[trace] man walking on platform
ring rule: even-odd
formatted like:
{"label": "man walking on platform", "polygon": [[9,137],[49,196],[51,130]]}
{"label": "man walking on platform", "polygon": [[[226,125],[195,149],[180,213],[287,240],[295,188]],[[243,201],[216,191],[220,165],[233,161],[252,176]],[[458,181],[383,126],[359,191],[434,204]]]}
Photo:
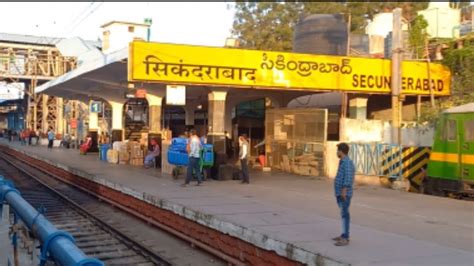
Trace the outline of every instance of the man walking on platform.
{"label": "man walking on platform", "polygon": [[349,244],[349,235],[350,217],[349,208],[351,201],[353,190],[353,184],[354,180],[355,168],[352,160],[348,157],[349,147],[346,143],[341,143],[337,145],[337,155],[340,159],[337,174],[335,178],[334,184],[335,194],[338,206],[341,212],[342,224],[342,233],[340,236],[333,238],[336,246],[345,246]]}
{"label": "man walking on platform", "polygon": [[245,184],[249,184],[249,172],[248,163],[249,145],[246,134],[243,134],[243,135],[239,137],[239,158],[241,163],[242,175],[242,184],[247,183]]}
{"label": "man walking on platform", "polygon": [[55,138],[55,134],[53,130],[51,130],[53,129],[49,130],[47,134],[48,140],[48,149],[52,149],[54,140]]}
{"label": "man walking on platform", "polygon": [[185,186],[189,184],[192,179],[193,175],[193,171],[196,173],[198,181],[197,185],[200,186],[202,182],[202,177],[199,165],[200,156],[201,148],[202,150],[201,142],[200,138],[196,135],[196,130],[192,129],[190,132],[190,137],[186,148],[188,153],[189,159],[189,161],[187,169],[187,175],[185,183],[181,186]]}

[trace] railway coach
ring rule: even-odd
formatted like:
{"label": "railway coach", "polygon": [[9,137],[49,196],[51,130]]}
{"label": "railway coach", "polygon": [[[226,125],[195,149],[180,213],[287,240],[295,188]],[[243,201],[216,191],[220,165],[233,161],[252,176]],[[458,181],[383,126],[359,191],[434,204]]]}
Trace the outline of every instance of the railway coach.
{"label": "railway coach", "polygon": [[444,195],[451,193],[458,195],[474,195],[474,102],[449,109],[443,112],[436,129],[434,142],[427,169],[427,177],[424,182],[425,192],[429,194]]}

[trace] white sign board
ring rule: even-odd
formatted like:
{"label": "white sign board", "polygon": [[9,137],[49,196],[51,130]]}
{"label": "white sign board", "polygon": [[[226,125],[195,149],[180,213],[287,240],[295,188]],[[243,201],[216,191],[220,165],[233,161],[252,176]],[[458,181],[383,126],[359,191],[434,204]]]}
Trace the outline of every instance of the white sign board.
{"label": "white sign board", "polygon": [[92,101],[90,105],[90,112],[93,113],[98,113],[102,112],[102,103],[99,101]]}
{"label": "white sign board", "polygon": [[167,85],[166,92],[166,104],[169,105],[179,105],[184,106],[186,103],[186,88],[185,86],[175,85]]}

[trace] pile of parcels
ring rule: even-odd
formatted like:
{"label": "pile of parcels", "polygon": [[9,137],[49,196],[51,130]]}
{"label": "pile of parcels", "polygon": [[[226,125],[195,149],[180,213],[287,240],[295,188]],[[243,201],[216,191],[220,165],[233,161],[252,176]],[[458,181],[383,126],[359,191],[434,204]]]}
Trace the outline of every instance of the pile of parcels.
{"label": "pile of parcels", "polygon": [[110,163],[126,165],[143,166],[144,162],[144,156],[146,153],[146,147],[147,146],[135,141],[126,141],[118,142],[118,141],[113,143],[113,148],[107,152],[107,161]]}
{"label": "pile of parcels", "polygon": [[322,158],[318,158],[315,154],[305,154],[294,157],[294,160],[290,160],[289,155],[282,155],[282,159],[280,167],[282,171],[294,173],[299,175],[312,176],[319,176],[322,174],[320,170],[320,163],[322,162]]}

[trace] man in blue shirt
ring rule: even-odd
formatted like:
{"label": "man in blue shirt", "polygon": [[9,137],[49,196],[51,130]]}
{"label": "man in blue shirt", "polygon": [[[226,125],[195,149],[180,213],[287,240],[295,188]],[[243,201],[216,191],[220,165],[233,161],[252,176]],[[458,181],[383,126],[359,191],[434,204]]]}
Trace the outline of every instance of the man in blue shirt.
{"label": "man in blue shirt", "polygon": [[342,233],[340,236],[333,238],[336,246],[345,246],[349,244],[349,235],[350,217],[349,208],[351,201],[353,189],[353,185],[355,172],[355,168],[352,160],[348,157],[349,147],[346,143],[341,143],[337,145],[337,155],[340,159],[337,174],[335,178],[334,185],[335,194],[337,201],[338,206],[341,212],[342,224]]}
{"label": "man in blue shirt", "polygon": [[48,140],[48,147],[50,150],[53,146],[53,143],[55,138],[55,134],[53,130],[51,129],[50,129],[47,134]]}

